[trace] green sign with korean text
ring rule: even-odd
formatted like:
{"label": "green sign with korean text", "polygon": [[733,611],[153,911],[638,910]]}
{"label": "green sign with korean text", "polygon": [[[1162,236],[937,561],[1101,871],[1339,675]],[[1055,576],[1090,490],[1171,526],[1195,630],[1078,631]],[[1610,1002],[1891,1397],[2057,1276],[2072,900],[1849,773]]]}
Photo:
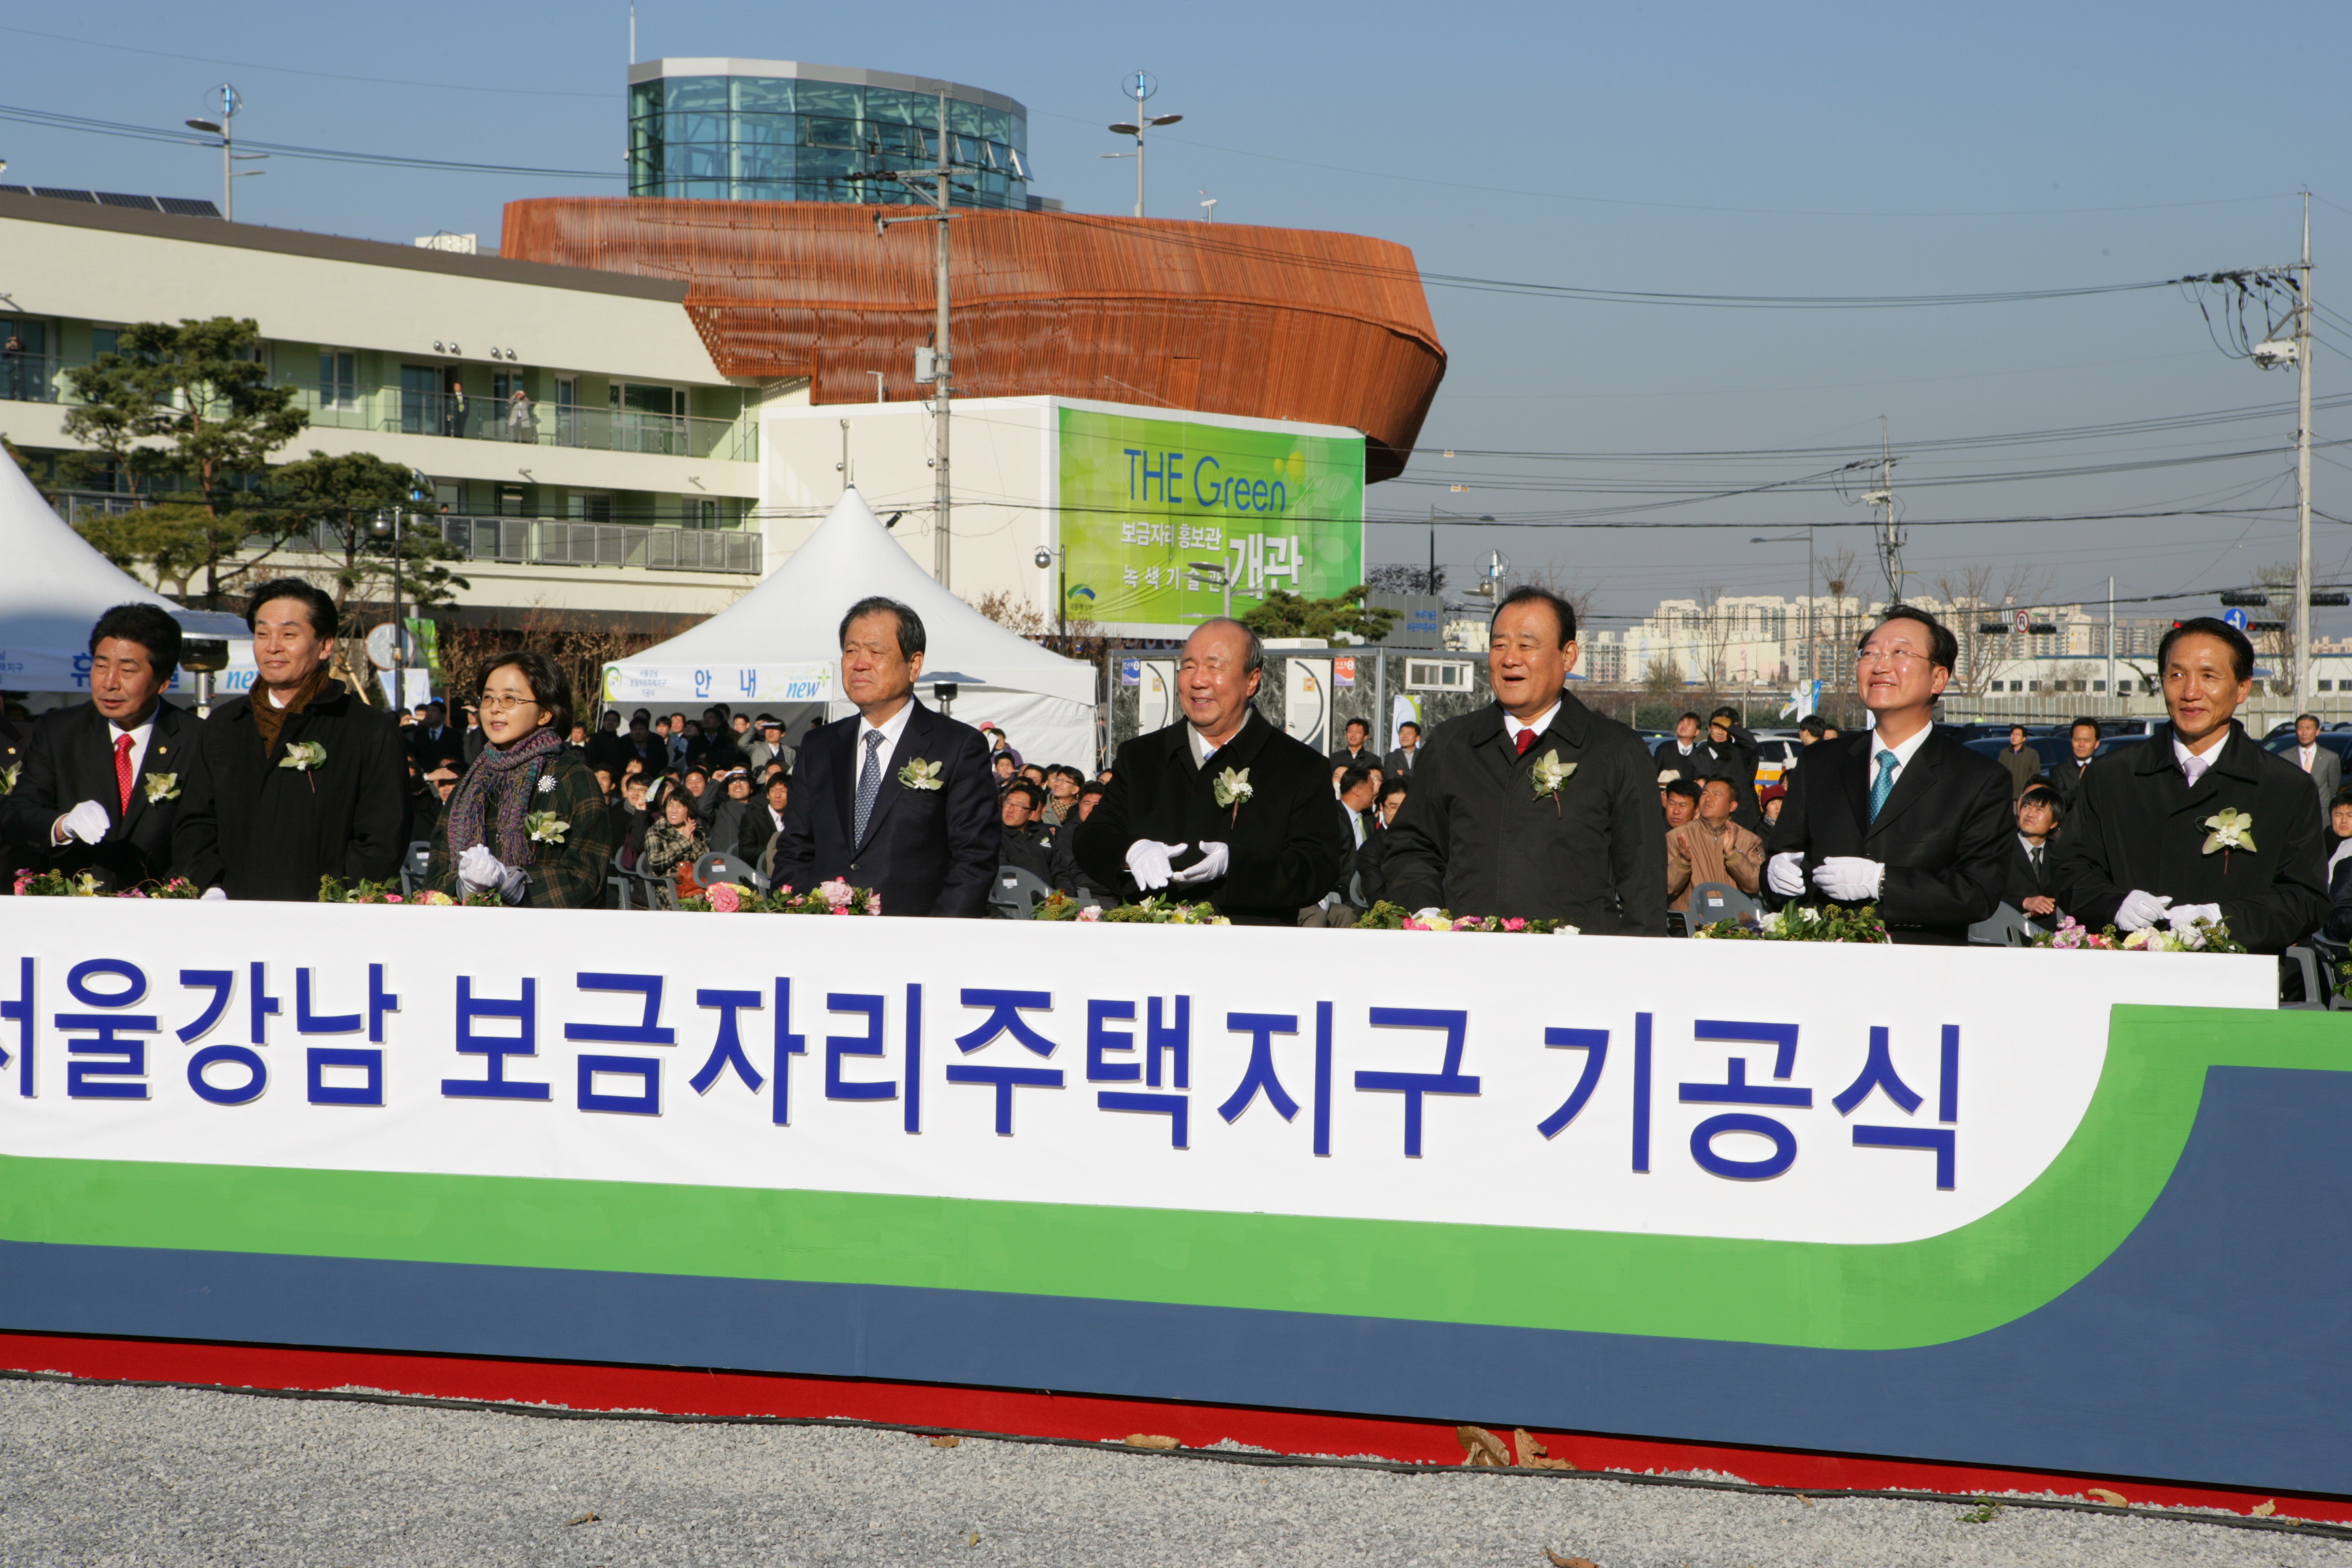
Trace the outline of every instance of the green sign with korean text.
{"label": "green sign with korean text", "polygon": [[1253,607],[1276,589],[1319,598],[1341,594],[1363,582],[1363,440],[1065,407],[1060,410],[1059,502],[1070,616],[1100,622],[1184,625],[1219,614],[1224,598],[1212,563],[1231,574],[1234,613]]}

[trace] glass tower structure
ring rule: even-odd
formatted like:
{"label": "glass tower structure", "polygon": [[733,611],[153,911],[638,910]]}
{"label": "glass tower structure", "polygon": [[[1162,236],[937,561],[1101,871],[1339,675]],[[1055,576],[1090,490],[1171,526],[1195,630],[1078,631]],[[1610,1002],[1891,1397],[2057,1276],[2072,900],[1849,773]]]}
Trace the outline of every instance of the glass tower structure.
{"label": "glass tower structure", "polygon": [[795,62],[668,58],[633,65],[629,73],[629,189],[632,196],[928,205],[929,198],[883,174],[888,170],[913,172],[936,166],[942,85],[951,161],[958,165],[954,205],[1017,209],[1053,205],[1030,195],[1024,105],[984,89],[890,73]]}

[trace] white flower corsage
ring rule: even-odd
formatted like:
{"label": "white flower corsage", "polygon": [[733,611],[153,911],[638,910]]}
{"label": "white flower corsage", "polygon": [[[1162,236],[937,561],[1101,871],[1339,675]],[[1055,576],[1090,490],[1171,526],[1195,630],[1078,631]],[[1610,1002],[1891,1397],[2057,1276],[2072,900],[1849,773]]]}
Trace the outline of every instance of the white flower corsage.
{"label": "white flower corsage", "polygon": [[1535,762],[1531,770],[1531,780],[1534,796],[1538,799],[1550,798],[1558,812],[1559,808],[1559,792],[1577,770],[1578,763],[1563,761],[1554,752],[1547,752]]}
{"label": "white flower corsage", "polygon": [[1227,767],[1213,780],[1213,793],[1216,805],[1233,809],[1233,822],[1237,822],[1239,805],[1253,797],[1255,788],[1250,782],[1247,769],[1237,770]]}
{"label": "white flower corsage", "polygon": [[915,758],[901,767],[897,775],[897,782],[904,788],[927,791],[936,791],[943,788],[942,763]]}
{"label": "white flower corsage", "polygon": [[[278,766],[296,770],[310,777],[317,768],[322,766],[327,757],[326,748],[320,742],[292,742],[286,747]],[[315,792],[315,778],[310,780],[311,787]]]}
{"label": "white flower corsage", "polygon": [[177,773],[157,773],[145,775],[142,784],[147,803],[152,805],[176,799],[180,795]]}
{"label": "white flower corsage", "polygon": [[527,815],[525,823],[528,837],[533,843],[563,844],[570,824],[551,810]]}
{"label": "white flower corsage", "polygon": [[2249,853],[2256,853],[2256,846],[2251,833],[2252,815],[2226,807],[2212,817],[2206,818],[2202,825],[2212,830],[2204,841],[2201,853],[2208,855],[2221,852],[2226,873],[2228,852],[2234,848],[2242,848]]}

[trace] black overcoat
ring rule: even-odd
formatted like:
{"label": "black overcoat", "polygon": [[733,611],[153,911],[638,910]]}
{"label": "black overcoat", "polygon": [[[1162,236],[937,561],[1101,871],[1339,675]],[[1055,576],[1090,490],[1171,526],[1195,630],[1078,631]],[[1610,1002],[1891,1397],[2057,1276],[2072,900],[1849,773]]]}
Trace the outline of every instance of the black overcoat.
{"label": "black overcoat", "polygon": [[[1423,744],[1410,792],[1390,829],[1381,867],[1389,900],[1410,910],[1439,905],[1454,914],[1562,920],[1591,934],[1666,935],[1665,850],[1654,760],[1631,729],[1586,707],[1566,691],[1542,737],[1523,755],[1509,740],[1499,702],[1441,724]],[[1555,796],[1538,796],[1533,786],[1533,767],[1548,755],[1576,767]]]}
{"label": "black overcoat", "polygon": [[[2133,890],[2170,897],[2177,905],[2218,904],[2232,938],[2254,952],[2278,952],[2316,929],[2328,913],[2322,816],[2310,778],[2291,762],[2265,751],[2233,720],[2231,734],[2195,787],[2189,785],[2175,757],[2173,726],[2162,725],[2146,741],[2095,759],[2085,772],[2062,830],[2055,896],[2062,910],[2095,931],[2113,921],[2124,895]],[[2227,807],[2251,815],[2255,851],[2205,854],[2206,820]]]}
{"label": "black overcoat", "polygon": [[[91,703],[51,711],[36,721],[16,790],[0,805],[0,827],[23,865],[77,875],[88,869],[109,889],[124,889],[171,877],[173,835],[199,720],[167,702],[159,702],[128,812],[121,810],[110,723]],[[95,847],[75,839],[61,847],[50,843],[55,820],[83,800],[96,800],[109,815],[110,831]],[[151,800],[150,779],[166,798]]]}
{"label": "black overcoat", "polygon": [[[1228,846],[1229,866],[1223,878],[1156,890],[1177,902],[1208,901],[1234,924],[1295,925],[1300,910],[1329,892],[1346,850],[1331,784],[1331,763],[1318,752],[1276,729],[1252,707],[1234,736],[1196,769],[1183,721],[1130,740],[1117,752],[1111,782],[1093,813],[1078,825],[1076,860],[1094,882],[1133,902],[1144,897],[1125,865],[1129,847],[1141,838],[1171,843],[1223,842]],[[1214,783],[1228,770],[1247,773],[1251,794],[1235,805],[1218,805]]]}
{"label": "black overcoat", "polygon": [[[803,893],[836,878],[877,893],[884,915],[977,918],[985,913],[1001,844],[1000,809],[981,732],[911,700],[913,712],[885,765],[864,841],[852,843],[862,718],[856,714],[810,731],[789,792],[772,881]],[[914,760],[940,764],[939,789],[908,789],[898,782],[900,770]]]}
{"label": "black overcoat", "polygon": [[[316,902],[324,875],[350,880],[384,880],[395,876],[402,858],[405,754],[398,729],[389,714],[362,703],[338,681],[330,680],[302,710],[287,715],[276,743],[265,753],[247,695],[229,699],[199,726],[173,834],[175,870],[204,888],[222,887],[231,899]],[[281,766],[288,745],[314,742],[325,747],[325,761],[313,771]]]}
{"label": "black overcoat", "polygon": [[1806,891],[1796,902],[1821,905],[1831,902],[1812,886],[1812,872],[1826,858],[1853,857],[1879,861],[1885,868],[1877,910],[1896,943],[1964,945],[1969,925],[1991,917],[2009,891],[2016,835],[2009,773],[2000,764],[1936,728],[1902,769],[1874,823],[1868,815],[1874,731],[1868,730],[1817,742],[1808,750],[1806,765],[1793,773],[1782,809],[1769,839],[1768,854],[1801,853]]}

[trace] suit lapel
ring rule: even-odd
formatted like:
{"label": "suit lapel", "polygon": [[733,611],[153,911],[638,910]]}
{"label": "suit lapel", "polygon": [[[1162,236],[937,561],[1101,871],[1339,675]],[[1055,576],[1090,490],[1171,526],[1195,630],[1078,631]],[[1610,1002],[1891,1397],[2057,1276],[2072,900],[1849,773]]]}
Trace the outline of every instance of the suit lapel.
{"label": "suit lapel", "polygon": [[1865,731],[1846,743],[1839,754],[1835,771],[1839,784],[1847,798],[1854,819],[1867,835],[1871,826],[1868,805],[1869,782],[1872,766],[1868,752],[1871,731]]}
{"label": "suit lapel", "polygon": [[1867,824],[1865,839],[1888,825],[1932,787],[1933,776],[1943,762],[1937,737],[1931,733],[1906,765],[1898,768],[1893,787],[1875,821]]}
{"label": "suit lapel", "polygon": [[858,738],[863,729],[862,720],[855,718],[840,727],[839,736],[825,735],[818,742],[831,752],[837,786],[835,790],[839,832],[844,842],[848,843],[853,856],[857,847],[854,841],[855,801],[859,745]]}
{"label": "suit lapel", "polygon": [[[875,837],[893,806],[907,793],[897,782],[897,773],[909,760],[921,755],[933,732],[930,712],[917,700],[909,698],[910,716],[889,756],[885,760],[878,791],[866,827],[865,839],[853,847],[859,851]],[[927,762],[943,760],[925,756]]]}
{"label": "suit lapel", "polygon": [[166,716],[176,712],[168,704],[159,703],[153,717],[149,743],[134,783],[129,806],[119,826],[117,837],[128,838],[150,805],[145,783],[150,774],[179,773],[179,726]]}

